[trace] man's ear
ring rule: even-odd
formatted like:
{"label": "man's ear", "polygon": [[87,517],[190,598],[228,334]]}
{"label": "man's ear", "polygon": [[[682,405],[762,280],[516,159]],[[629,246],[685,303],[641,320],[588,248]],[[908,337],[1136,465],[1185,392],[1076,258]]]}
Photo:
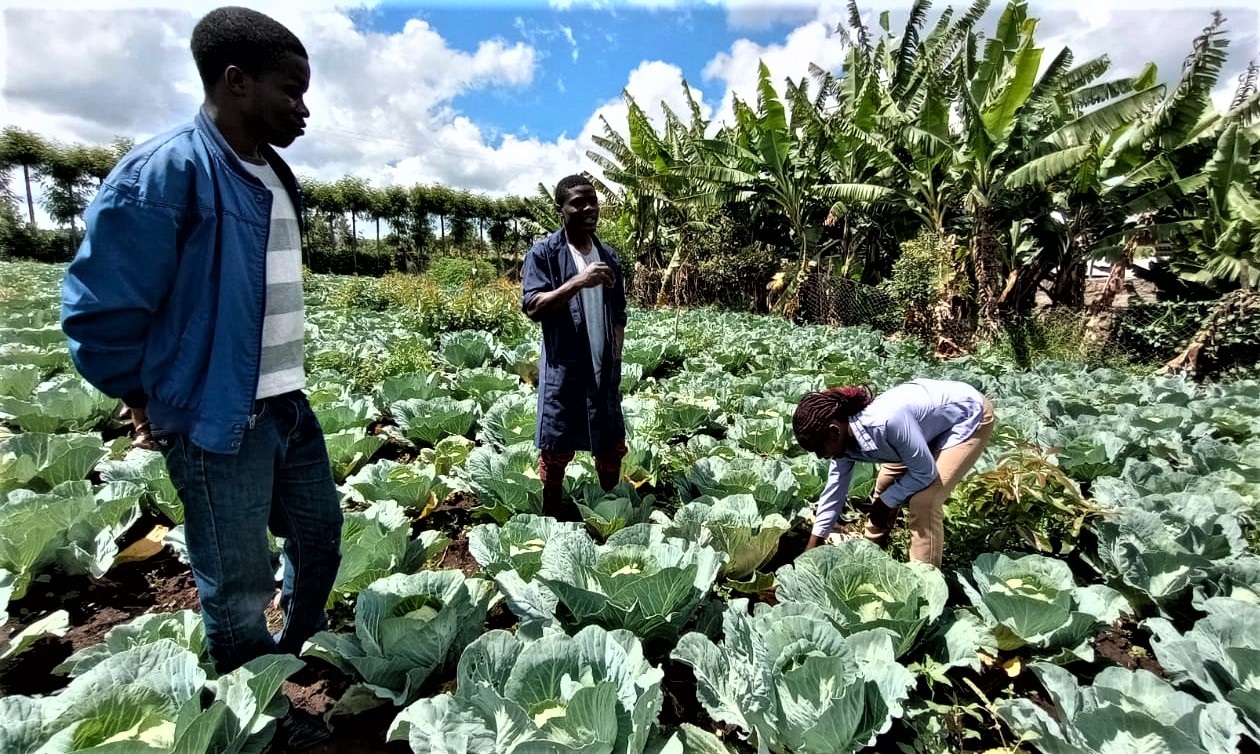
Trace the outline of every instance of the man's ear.
{"label": "man's ear", "polygon": [[223,76],[223,81],[228,92],[236,96],[244,96],[248,91],[250,83],[250,77],[243,70],[236,66],[230,65],[225,70]]}

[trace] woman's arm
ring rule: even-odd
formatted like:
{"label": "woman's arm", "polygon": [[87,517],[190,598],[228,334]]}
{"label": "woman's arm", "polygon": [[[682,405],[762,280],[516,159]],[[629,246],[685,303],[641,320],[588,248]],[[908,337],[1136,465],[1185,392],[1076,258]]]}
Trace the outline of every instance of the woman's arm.
{"label": "woman's arm", "polygon": [[931,485],[938,476],[935,460],[916,419],[906,411],[900,411],[887,422],[884,441],[906,467],[906,472],[880,493],[879,500],[888,507],[895,508],[903,504],[913,495]]}
{"label": "woman's arm", "polygon": [[816,505],[815,520],[810,539],[806,549],[814,547],[827,537],[833,528],[836,520],[843,511],[850,485],[854,461],[846,458],[839,458],[832,461],[825,487]]}

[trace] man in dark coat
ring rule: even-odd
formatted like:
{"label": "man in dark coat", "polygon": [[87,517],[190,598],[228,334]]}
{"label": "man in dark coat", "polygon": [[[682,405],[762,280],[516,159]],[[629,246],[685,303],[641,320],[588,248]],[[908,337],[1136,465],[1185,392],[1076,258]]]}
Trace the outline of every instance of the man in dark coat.
{"label": "man in dark coat", "polygon": [[622,351],[627,316],[623,274],[617,253],[594,236],[599,217],[598,197],[590,180],[576,174],[560,180],[554,196],[565,226],[534,245],[524,260],[522,309],[527,316],[543,325],[538,396],[536,443],[540,451],[539,473],[543,487],[543,515],[565,518],[562,506],[564,471],[578,450],[592,452],[602,488],[610,491],[620,479],[621,460],[627,452],[620,394]]}

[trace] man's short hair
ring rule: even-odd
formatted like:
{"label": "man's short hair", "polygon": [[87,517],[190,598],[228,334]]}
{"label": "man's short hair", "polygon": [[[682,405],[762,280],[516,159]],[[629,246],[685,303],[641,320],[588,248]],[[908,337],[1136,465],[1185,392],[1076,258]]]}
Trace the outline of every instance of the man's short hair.
{"label": "man's short hair", "polygon": [[567,198],[570,191],[577,187],[590,187],[594,189],[592,182],[585,176],[579,174],[575,174],[564,177],[560,180],[555,189],[554,199],[557,205],[563,205]]}
{"label": "man's short hair", "polygon": [[300,40],[287,28],[265,14],[243,7],[229,6],[213,10],[198,21],[192,33],[190,46],[198,72],[205,88],[212,89],[228,66],[235,66],[252,76],[275,69],[286,56],[293,55],[306,59],[308,55]]}

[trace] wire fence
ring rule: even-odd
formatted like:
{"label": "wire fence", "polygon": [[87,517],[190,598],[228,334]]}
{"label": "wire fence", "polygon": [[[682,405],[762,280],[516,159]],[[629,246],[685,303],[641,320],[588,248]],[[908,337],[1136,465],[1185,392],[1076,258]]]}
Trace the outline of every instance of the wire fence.
{"label": "wire fence", "polygon": [[[910,306],[892,296],[885,287],[868,285],[837,276],[811,273],[791,295],[789,281],[782,275],[769,286],[755,281],[756,291],[740,285],[717,285],[687,266],[677,271],[666,285],[661,302],[662,272],[636,265],[628,293],[640,306],[654,306],[658,301],[668,306],[730,305],[735,298],[747,309],[783,311],[792,321],[841,327],[864,326],[892,335],[916,337],[931,351],[946,357],[974,351],[975,330],[964,300],[943,301],[934,306]],[[1104,365],[1162,366],[1181,353],[1214,311],[1217,301],[1178,302],[1158,301],[1154,286],[1130,278],[1111,306],[1093,316],[1084,311],[1042,305],[1028,317],[1002,317],[998,348],[1006,350],[1019,363],[1031,363],[1046,359],[1069,359]],[[1092,277],[1086,289],[1087,304],[1100,294],[1104,279]],[[778,299],[782,294],[791,296],[786,302]]]}
{"label": "wire fence", "polygon": [[[1163,365],[1181,353],[1213,311],[1217,301],[1175,302],[1157,301],[1153,291],[1142,291],[1129,286],[1109,309],[1093,316],[1078,310],[1042,307],[1026,318],[1005,318],[999,338],[1004,348],[1015,351],[1024,360],[1043,358],[1076,358],[1099,364],[1128,364],[1154,367]],[[882,288],[842,279],[813,279],[802,286],[793,318],[798,321],[837,326],[866,326],[891,334],[895,333],[919,338],[924,344],[945,357],[965,351],[973,337],[972,324],[961,312],[961,302],[943,302],[935,307],[907,307]]]}

